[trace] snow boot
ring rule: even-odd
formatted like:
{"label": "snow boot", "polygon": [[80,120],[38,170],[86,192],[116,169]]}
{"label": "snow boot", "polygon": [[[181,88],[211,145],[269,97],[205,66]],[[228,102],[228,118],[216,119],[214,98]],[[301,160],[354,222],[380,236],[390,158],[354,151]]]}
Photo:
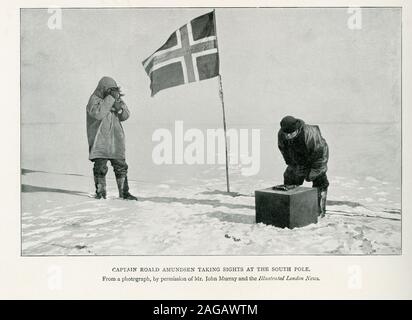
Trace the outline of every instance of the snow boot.
{"label": "snow boot", "polygon": [[127,177],[123,177],[119,178],[116,178],[118,188],[119,192],[119,197],[126,200],[138,200],[137,197],[136,197],[129,193],[129,189]]}
{"label": "snow boot", "polygon": [[106,182],[105,177],[96,177],[95,175],[94,179],[95,183],[96,193],[95,198],[98,199],[106,199]]}
{"label": "snow boot", "polygon": [[318,192],[319,202],[319,215],[322,219],[325,216],[326,212],[326,208],[327,194],[327,190],[323,190]]}

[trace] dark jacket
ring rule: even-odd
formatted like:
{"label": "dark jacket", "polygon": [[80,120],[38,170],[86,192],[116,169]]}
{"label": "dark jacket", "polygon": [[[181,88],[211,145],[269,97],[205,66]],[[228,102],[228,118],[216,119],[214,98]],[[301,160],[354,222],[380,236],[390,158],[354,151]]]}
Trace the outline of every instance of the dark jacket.
{"label": "dark jacket", "polygon": [[122,103],[123,112],[119,114],[112,111],[112,109],[115,99],[110,95],[105,96],[106,90],[111,87],[117,87],[116,82],[111,78],[107,77],[103,77],[99,82],[97,87],[90,98],[86,108],[87,112],[87,132],[89,147],[89,159],[92,160],[97,158],[116,159],[125,159],[125,136],[121,122],[127,120],[130,114],[126,104]]}
{"label": "dark jacket", "polygon": [[278,147],[282,154],[286,164],[293,167],[298,166],[303,167],[307,169],[311,169],[313,175],[317,176],[327,171],[327,164],[329,156],[328,146],[325,140],[322,136],[319,127],[316,125],[306,125],[303,120],[299,120],[299,133],[295,138],[288,140],[285,134],[282,130],[279,130],[278,135]]}

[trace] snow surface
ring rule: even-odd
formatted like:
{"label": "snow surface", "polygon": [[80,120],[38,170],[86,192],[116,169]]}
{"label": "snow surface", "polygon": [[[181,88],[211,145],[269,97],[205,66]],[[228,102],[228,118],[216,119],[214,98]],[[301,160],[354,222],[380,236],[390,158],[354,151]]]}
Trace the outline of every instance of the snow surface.
{"label": "snow surface", "polygon": [[[235,176],[231,183],[232,188],[237,194],[225,195],[225,178],[210,178],[202,180],[194,177],[195,182],[190,185],[177,184],[174,180],[158,183],[130,180],[131,192],[139,197],[139,201],[127,201],[117,198],[116,182],[108,177],[108,200],[97,200],[92,198],[93,180],[91,176],[65,174],[23,170],[22,179],[22,255],[268,255],[293,254],[401,254],[401,219],[400,204],[394,194],[399,194],[399,188],[389,182],[370,177],[355,179],[336,176],[330,177],[331,183],[328,198],[327,215],[316,224],[290,230],[255,223],[254,190],[271,186],[274,182]],[[209,169],[203,173],[208,176]]]}
{"label": "snow surface", "polygon": [[[231,191],[237,192],[239,196],[228,195],[223,192],[226,188],[224,165],[154,165],[151,154],[154,146],[152,135],[158,124],[138,125],[131,123],[125,124],[129,178],[132,193],[139,197],[139,202],[129,202],[118,199],[113,173],[109,165],[107,200],[95,200],[90,196],[94,191],[91,162],[87,160],[88,150],[84,123],[39,124],[22,124],[22,254],[28,255],[243,255],[314,254],[401,254],[401,167],[400,126],[396,124],[321,124],[321,130],[330,147],[328,204],[326,217],[316,224],[293,230],[277,228],[255,223],[254,191],[281,183],[285,165],[276,145],[276,125],[253,124],[245,127],[261,129],[261,161],[259,175],[247,177],[240,175],[240,166],[230,165],[230,179]],[[195,123],[185,123],[185,128],[198,127]],[[215,128],[216,124],[198,128]],[[168,128],[173,131],[172,122]]]}

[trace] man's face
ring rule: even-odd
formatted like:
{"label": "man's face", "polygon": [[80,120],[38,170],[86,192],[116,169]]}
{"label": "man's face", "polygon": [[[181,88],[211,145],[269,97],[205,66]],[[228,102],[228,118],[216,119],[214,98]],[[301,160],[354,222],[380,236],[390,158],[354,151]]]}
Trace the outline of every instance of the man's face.
{"label": "man's face", "polygon": [[119,92],[119,88],[117,87],[110,87],[112,88],[108,88],[109,93],[111,91],[115,92]]}
{"label": "man's face", "polygon": [[106,95],[110,95],[114,97],[116,99],[120,98],[123,95],[120,92],[120,88],[118,87],[110,87],[112,88],[108,88],[106,92]]}
{"label": "man's face", "polygon": [[290,133],[284,132],[285,136],[287,140],[291,140],[295,138],[298,135],[299,131],[300,130],[296,130]]}

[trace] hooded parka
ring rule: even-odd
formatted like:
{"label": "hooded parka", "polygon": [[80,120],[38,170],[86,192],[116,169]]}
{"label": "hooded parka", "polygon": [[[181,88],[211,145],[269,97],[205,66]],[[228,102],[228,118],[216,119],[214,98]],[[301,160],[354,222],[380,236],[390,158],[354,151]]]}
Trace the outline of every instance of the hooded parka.
{"label": "hooded parka", "polygon": [[97,87],[90,98],[86,108],[87,112],[87,132],[89,148],[89,160],[100,158],[111,159],[125,159],[125,136],[121,122],[127,120],[131,114],[126,105],[119,97],[119,102],[123,104],[121,113],[115,112],[112,107],[115,102],[115,98],[106,94],[108,88],[118,88],[115,80],[109,77],[103,77],[99,82]]}

